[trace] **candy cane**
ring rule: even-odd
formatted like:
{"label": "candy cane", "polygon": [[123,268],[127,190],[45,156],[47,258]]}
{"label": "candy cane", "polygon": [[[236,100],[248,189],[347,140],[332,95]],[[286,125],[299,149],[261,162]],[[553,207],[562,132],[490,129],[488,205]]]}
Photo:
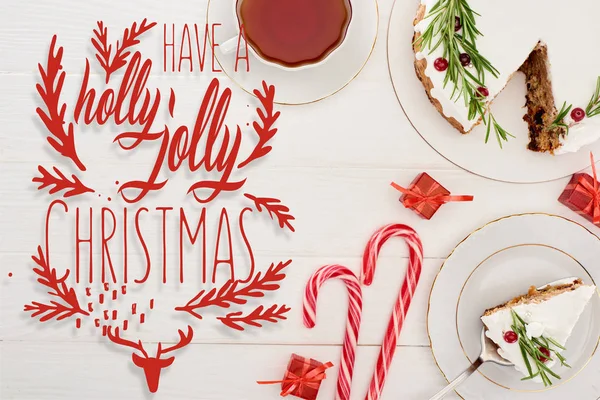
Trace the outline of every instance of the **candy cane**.
{"label": "candy cane", "polygon": [[403,237],[409,247],[409,263],[405,279],[391,315],[385,335],[377,363],[366,398],[368,400],[375,400],[379,399],[384,386],[388,371],[396,349],[396,344],[420,276],[423,258],[423,251],[422,244],[418,235],[412,228],[401,224],[390,224],[375,232],[368,243],[363,256],[363,265],[361,276],[361,281],[368,286],[372,283],[379,252],[386,241],[393,237]]}
{"label": "candy cane", "polygon": [[346,285],[348,291],[349,299],[348,315],[339,373],[336,396],[337,400],[349,400],[350,396],[356,349],[361,320],[362,306],[362,293],[360,283],[358,279],[354,273],[346,267],[338,265],[325,265],[313,274],[306,286],[304,299],[303,316],[305,326],[309,328],[314,328],[316,319],[316,304],[319,289],[323,283],[330,279],[337,278],[341,279]]}

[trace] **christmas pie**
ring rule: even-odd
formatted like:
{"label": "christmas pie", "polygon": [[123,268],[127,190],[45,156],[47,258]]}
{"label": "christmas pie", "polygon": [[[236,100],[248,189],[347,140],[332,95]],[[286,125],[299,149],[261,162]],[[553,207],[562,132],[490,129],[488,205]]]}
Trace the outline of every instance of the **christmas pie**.
{"label": "christmas pie", "polygon": [[525,379],[533,379],[548,386],[561,377],[551,369],[557,363],[570,368],[563,354],[567,341],[586,306],[596,292],[595,285],[585,285],[580,278],[569,278],[547,284],[539,288],[531,287],[528,293],[517,297],[504,304],[488,309],[481,318],[487,330],[486,334],[498,347],[499,355],[513,363],[516,369],[525,375]]}
{"label": "christmas pie", "polygon": [[[574,0],[567,3],[557,0],[508,0],[500,1],[478,0],[422,0],[414,22],[414,35],[415,69],[432,103],[450,124],[463,134],[469,133],[474,127],[482,122],[487,125],[487,136],[494,132],[500,142],[520,132],[507,132],[489,110],[489,105],[518,70],[525,74],[527,87],[525,120],[529,128],[529,150],[558,154],[575,151],[600,137],[600,56],[597,52],[600,44],[600,25],[597,21],[600,5],[597,0]],[[515,104],[515,112],[521,112],[522,103],[520,99]]]}

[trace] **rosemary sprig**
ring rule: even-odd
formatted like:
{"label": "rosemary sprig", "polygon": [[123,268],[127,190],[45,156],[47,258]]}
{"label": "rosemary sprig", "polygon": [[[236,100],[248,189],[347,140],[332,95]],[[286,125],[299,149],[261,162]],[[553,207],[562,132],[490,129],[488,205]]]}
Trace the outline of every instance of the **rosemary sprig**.
{"label": "rosemary sprig", "polygon": [[[467,0],[439,0],[430,10],[425,18],[431,18],[431,22],[415,42],[422,48],[428,48],[430,54],[441,46],[443,50],[443,57],[449,62],[444,79],[444,88],[450,81],[453,85],[451,99],[457,101],[462,97],[468,109],[468,117],[470,121],[478,115],[488,127],[486,138],[487,144],[492,125],[501,148],[503,141],[507,141],[509,136],[514,137],[501,127],[488,109],[489,118],[485,119],[486,107],[485,98],[479,94],[479,87],[485,87],[485,75],[489,73],[498,78],[499,72],[479,51],[476,44],[477,37],[484,35],[476,28],[475,15],[479,16],[468,4]],[[461,53],[467,53],[470,57],[472,69],[462,65],[460,58]],[[462,32],[455,32],[455,23],[457,17],[462,24]]]}
{"label": "rosemary sprig", "polygon": [[572,105],[568,105],[568,107],[566,102],[564,102],[560,110],[555,119],[549,127],[550,130],[560,128],[564,128],[566,131],[567,136],[569,132],[569,125],[564,122],[564,120],[568,114],[572,107]]}
{"label": "rosemary sprig", "polygon": [[595,91],[589,102],[587,107],[586,108],[586,114],[588,117],[592,117],[598,115],[600,115],[600,75],[597,80],[597,83]]}
{"label": "rosemary sprig", "polygon": [[497,122],[491,112],[488,115],[487,130],[486,134],[485,143],[487,143],[489,139],[492,126],[493,127],[500,147],[503,148],[502,141],[508,141],[508,136],[515,138],[514,136],[501,127]]}
{"label": "rosemary sprig", "polygon": [[[563,366],[571,368],[564,357],[555,349],[565,350],[565,347],[561,345],[553,339],[543,335],[538,338],[528,338],[526,331],[526,323],[514,310],[510,310],[513,322],[511,327],[518,336],[518,341],[523,358],[529,375],[521,380],[528,380],[539,376],[542,380],[545,386],[551,386],[552,382],[550,378],[560,379],[562,378],[548,367],[543,360],[552,361],[553,357],[542,353],[540,349],[544,348],[553,353]],[[534,371],[534,366],[538,371]],[[530,361],[533,360],[533,365]]]}

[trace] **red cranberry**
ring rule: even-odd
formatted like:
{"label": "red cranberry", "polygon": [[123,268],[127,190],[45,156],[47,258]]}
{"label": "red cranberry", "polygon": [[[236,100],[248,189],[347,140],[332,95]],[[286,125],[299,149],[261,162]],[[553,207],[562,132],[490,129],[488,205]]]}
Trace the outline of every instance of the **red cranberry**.
{"label": "red cranberry", "polygon": [[579,108],[574,108],[571,112],[571,117],[575,122],[579,122],[584,119],[585,115],[586,115],[584,110],[583,109],[578,107]]}
{"label": "red cranberry", "polygon": [[478,87],[477,90],[478,95],[483,98],[485,98],[489,96],[489,91],[487,88],[483,87]]}
{"label": "red cranberry", "polygon": [[544,347],[539,347],[539,351],[546,357],[543,357],[539,356],[538,358],[541,362],[546,363],[550,358],[550,350]]}
{"label": "red cranberry", "polygon": [[455,16],[455,32],[457,32],[462,28],[461,19],[457,16]]}
{"label": "red cranberry", "polygon": [[518,341],[518,335],[513,331],[508,331],[504,333],[504,340],[508,343],[514,343]]}
{"label": "red cranberry", "polygon": [[437,58],[434,62],[434,66],[436,70],[441,72],[445,71],[448,67],[448,62],[445,58],[439,57],[441,58]]}
{"label": "red cranberry", "polygon": [[461,64],[466,67],[467,66],[471,63],[471,57],[466,53],[461,53],[459,57]]}

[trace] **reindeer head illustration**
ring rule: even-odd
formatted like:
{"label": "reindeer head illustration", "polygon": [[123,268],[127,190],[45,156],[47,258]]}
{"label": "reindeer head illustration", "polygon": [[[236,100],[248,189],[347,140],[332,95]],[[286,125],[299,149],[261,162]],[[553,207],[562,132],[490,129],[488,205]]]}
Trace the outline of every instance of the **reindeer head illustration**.
{"label": "reindeer head illustration", "polygon": [[143,369],[144,371],[148,388],[151,393],[155,393],[158,389],[161,370],[170,366],[175,360],[174,356],[163,359],[162,356],[168,353],[183,347],[190,343],[193,337],[193,329],[189,325],[187,335],[181,330],[178,331],[180,337],[178,342],[172,346],[162,349],[162,343],[158,343],[156,357],[150,357],[143,347],[141,340],[136,343],[132,341],[124,339],[120,336],[118,326],[114,331],[114,335],[110,326],[107,332],[108,337],[113,343],[132,348],[140,352],[141,356],[134,352],[132,355],[132,360],[135,365]]}

